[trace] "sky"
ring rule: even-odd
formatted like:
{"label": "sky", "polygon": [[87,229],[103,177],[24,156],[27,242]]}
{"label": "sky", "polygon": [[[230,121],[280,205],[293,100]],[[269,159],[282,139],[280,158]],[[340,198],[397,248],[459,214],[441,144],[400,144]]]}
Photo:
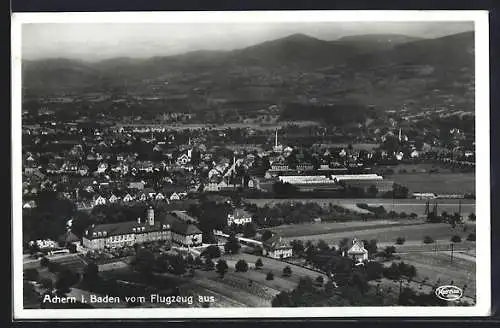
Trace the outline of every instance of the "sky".
{"label": "sky", "polygon": [[173,55],[196,50],[231,50],[245,47],[297,33],[301,33],[324,40],[335,40],[343,36],[365,34],[383,34],[392,33],[427,38],[434,38],[474,30],[473,22],[338,22],[292,23],[288,22],[274,23],[119,23],[39,23],[22,24],[22,59],[67,58],[93,61],[119,57],[142,58]]}

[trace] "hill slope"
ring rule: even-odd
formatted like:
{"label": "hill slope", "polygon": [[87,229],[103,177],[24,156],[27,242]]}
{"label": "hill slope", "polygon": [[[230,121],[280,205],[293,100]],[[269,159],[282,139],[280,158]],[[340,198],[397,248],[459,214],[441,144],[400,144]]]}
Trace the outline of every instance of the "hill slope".
{"label": "hill slope", "polygon": [[455,106],[467,110],[474,110],[474,36],[472,31],[435,39],[415,40],[409,37],[395,35],[380,35],[349,37],[330,42],[299,34],[232,51],[197,51],[181,55],[143,59],[122,58],[118,60],[109,60],[93,64],[63,59],[27,62],[23,66],[23,82],[28,94],[34,96],[72,91],[76,94],[89,91],[100,92],[115,92],[119,90],[128,95],[152,95],[162,98],[173,98],[186,99],[178,102],[190,108],[207,108],[207,103],[215,102],[243,109],[263,103],[308,103],[312,101],[321,105],[349,103],[397,109],[410,103],[417,109],[427,106]]}

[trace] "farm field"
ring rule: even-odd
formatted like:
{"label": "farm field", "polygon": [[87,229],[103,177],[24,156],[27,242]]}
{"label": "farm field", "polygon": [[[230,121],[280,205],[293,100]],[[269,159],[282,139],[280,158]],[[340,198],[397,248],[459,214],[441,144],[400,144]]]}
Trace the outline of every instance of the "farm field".
{"label": "farm field", "polygon": [[418,192],[426,192],[440,194],[454,194],[475,193],[475,173],[440,173],[436,174],[422,173],[403,173],[401,174],[397,173],[395,174],[389,175],[385,178],[407,187],[411,193]]}
{"label": "farm field", "polygon": [[[423,216],[425,212],[426,200],[414,199],[400,199],[368,198],[324,199],[326,198],[318,199],[312,198],[308,199],[286,198],[288,199],[245,199],[246,202],[262,207],[266,205],[271,206],[278,203],[282,203],[293,202],[297,203],[301,202],[304,203],[311,202],[316,203],[322,206],[329,206],[329,204],[343,206],[351,206],[360,203],[365,203],[371,206],[383,206],[388,211],[393,210],[397,212],[415,213],[420,216]],[[438,199],[436,201],[438,205],[438,214],[445,210],[449,213],[458,212],[459,204],[459,199]],[[462,215],[466,216],[474,212],[475,214],[475,200],[471,199],[463,199],[461,202]]]}
{"label": "farm field", "polygon": [[464,292],[465,295],[471,297],[475,297],[476,293],[476,273],[476,266],[475,262],[456,257],[454,257],[452,262],[449,253],[417,253],[413,254],[400,255],[401,260],[416,267],[417,271],[417,280],[427,278],[431,284],[436,283],[438,286],[452,284],[460,288],[464,289],[464,285],[467,285]]}
{"label": "farm field", "polygon": [[404,237],[408,241],[422,241],[426,235],[436,240],[449,240],[454,235],[458,233],[464,240],[469,233],[475,232],[475,226],[469,226],[466,232],[459,229],[454,229],[448,224],[439,224],[423,223],[425,224],[398,226],[391,226],[371,228],[363,228],[355,230],[336,232],[314,235],[308,235],[288,237],[283,238],[290,241],[296,239],[305,241],[310,240],[314,242],[323,240],[330,244],[337,244],[342,238],[355,238],[369,240],[374,239],[380,242],[393,242],[399,237]]}
{"label": "farm field", "polygon": [[384,220],[362,221],[338,222],[310,223],[283,225],[275,227],[263,229],[261,230],[269,230],[283,237],[288,237],[323,234],[335,232],[352,231],[363,229],[368,227],[372,228],[404,225],[409,224],[420,224],[425,222],[419,219],[413,220],[402,219],[400,220]]}

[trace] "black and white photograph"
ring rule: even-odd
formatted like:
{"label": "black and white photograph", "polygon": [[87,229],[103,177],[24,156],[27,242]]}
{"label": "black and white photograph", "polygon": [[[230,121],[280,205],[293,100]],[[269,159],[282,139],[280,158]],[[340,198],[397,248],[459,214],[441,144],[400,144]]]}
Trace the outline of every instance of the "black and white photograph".
{"label": "black and white photograph", "polygon": [[13,15],[12,40],[13,287],[14,318],[143,318],[427,316],[486,316],[490,310],[490,232],[488,14],[482,11],[275,11],[245,12],[27,13]]}

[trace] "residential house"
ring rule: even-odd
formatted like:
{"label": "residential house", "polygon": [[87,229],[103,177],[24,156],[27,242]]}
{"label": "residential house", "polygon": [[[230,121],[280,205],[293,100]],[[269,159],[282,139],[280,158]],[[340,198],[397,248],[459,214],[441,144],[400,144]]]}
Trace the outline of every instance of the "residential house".
{"label": "residential house", "polygon": [[238,225],[242,225],[253,222],[252,221],[252,217],[249,213],[242,209],[238,208],[236,208],[233,212],[233,213],[228,214],[227,219],[227,225],[230,226],[233,224]]}
{"label": "residential house", "polygon": [[34,208],[38,207],[37,206],[35,201],[33,200],[31,200],[23,204],[23,208],[29,209]]}
{"label": "residential house", "polygon": [[108,168],[108,164],[103,162],[104,163],[100,163],[97,168],[97,173],[104,173]]}
{"label": "residential house", "polygon": [[351,258],[356,262],[363,262],[367,260],[368,260],[368,252],[364,247],[363,241],[357,240],[355,237],[352,241],[352,245],[347,251],[347,256]]}
{"label": "residential house", "polygon": [[281,236],[275,234],[270,238],[264,242],[264,250],[267,256],[277,259],[282,259],[289,258],[293,256],[293,250],[291,245],[287,243],[282,240]]}
{"label": "residential house", "polygon": [[171,194],[169,198],[171,200],[180,200],[181,198],[179,194],[175,192]]}
{"label": "residential house", "polygon": [[184,153],[178,157],[176,161],[177,165],[182,166],[187,165],[190,161],[191,160],[189,156],[185,153]]}
{"label": "residential house", "polygon": [[134,198],[130,193],[126,193],[124,197],[122,199],[123,202],[130,202],[134,200]]}
{"label": "residential house", "polygon": [[85,165],[83,165],[78,168],[78,174],[82,175],[80,176],[84,176],[88,175],[89,171],[89,167]]}
{"label": "residential house", "polygon": [[100,195],[96,196],[92,199],[93,206],[104,205],[108,202],[107,201],[106,198]]}
{"label": "residential house", "polygon": [[120,197],[116,196],[118,195],[113,194],[109,197],[108,202],[111,203],[115,203],[119,201],[120,199]]}

